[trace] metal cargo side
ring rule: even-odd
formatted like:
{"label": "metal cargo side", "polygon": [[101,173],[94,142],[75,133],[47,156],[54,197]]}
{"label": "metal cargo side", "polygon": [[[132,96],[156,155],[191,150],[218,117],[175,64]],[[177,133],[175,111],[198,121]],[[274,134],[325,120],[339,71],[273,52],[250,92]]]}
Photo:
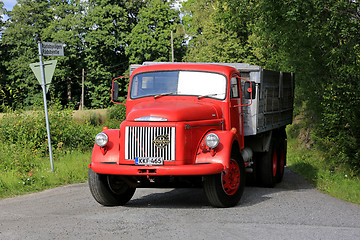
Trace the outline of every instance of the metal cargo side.
{"label": "metal cargo side", "polygon": [[[294,73],[272,71],[259,68],[258,70],[252,69],[247,70],[245,69],[238,69],[240,72],[242,77],[251,81],[256,85],[256,94],[250,106],[243,107],[244,117],[244,135],[249,136],[254,135],[284,126],[292,123],[293,111],[294,87]],[[246,105],[251,103],[251,99],[246,99],[243,94],[243,104]],[[247,90],[243,88],[243,93]]]}

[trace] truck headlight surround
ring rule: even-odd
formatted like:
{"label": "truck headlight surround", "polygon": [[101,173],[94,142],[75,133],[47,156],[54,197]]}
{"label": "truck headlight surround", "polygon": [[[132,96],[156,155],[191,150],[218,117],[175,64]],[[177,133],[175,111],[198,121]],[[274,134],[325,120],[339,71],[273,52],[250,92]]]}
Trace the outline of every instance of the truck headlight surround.
{"label": "truck headlight surround", "polygon": [[211,149],[213,149],[217,147],[219,143],[220,139],[219,139],[218,135],[217,135],[214,133],[209,133],[205,138],[205,144]]}
{"label": "truck headlight surround", "polygon": [[107,145],[108,141],[108,135],[106,133],[100,132],[102,133],[98,133],[95,137],[95,142],[99,147],[103,147]]}

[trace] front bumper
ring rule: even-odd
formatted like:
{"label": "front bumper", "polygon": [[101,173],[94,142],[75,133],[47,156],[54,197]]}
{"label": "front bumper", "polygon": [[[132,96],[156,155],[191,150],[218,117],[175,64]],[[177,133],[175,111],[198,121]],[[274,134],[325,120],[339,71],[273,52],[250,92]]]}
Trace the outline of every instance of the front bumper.
{"label": "front bumper", "polygon": [[189,165],[181,165],[169,166],[165,165],[159,166],[149,166],[127,165],[123,165],[108,163],[104,163],[92,162],[89,166],[93,171],[100,174],[123,175],[134,176],[132,175],[142,176],[178,176],[201,175],[210,175],[219,173],[224,170],[224,165],[220,163],[208,163]]}

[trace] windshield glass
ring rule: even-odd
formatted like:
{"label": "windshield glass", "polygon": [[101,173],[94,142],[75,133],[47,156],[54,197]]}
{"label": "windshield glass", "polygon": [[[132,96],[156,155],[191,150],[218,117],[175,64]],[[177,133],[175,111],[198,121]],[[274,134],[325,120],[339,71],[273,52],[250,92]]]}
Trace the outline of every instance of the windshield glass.
{"label": "windshield glass", "polygon": [[216,73],[189,71],[165,71],[163,72],[151,72],[138,74],[132,79],[131,93],[130,97],[133,99],[148,96],[154,96],[177,95],[188,96],[209,97],[217,99],[225,99],[226,91],[226,76]]}

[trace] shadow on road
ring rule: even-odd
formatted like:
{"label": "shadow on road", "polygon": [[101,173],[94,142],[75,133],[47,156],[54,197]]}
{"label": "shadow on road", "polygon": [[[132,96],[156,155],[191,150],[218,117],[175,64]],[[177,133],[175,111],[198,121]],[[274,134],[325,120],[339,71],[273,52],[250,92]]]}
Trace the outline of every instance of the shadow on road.
{"label": "shadow on road", "polygon": [[[166,192],[151,193],[151,189],[149,190],[150,194],[142,196],[138,198],[134,198],[125,206],[132,208],[134,207],[139,208],[206,208],[212,208],[206,198],[204,191],[200,188],[180,188],[178,189],[170,189]],[[268,200],[272,198],[271,195],[281,192],[288,191],[300,191],[314,188],[309,184],[303,178],[287,169],[286,168],[283,180],[280,184],[278,184],[273,188],[266,188],[250,186],[246,187],[240,203],[236,207],[240,208],[243,207],[252,206]]]}

